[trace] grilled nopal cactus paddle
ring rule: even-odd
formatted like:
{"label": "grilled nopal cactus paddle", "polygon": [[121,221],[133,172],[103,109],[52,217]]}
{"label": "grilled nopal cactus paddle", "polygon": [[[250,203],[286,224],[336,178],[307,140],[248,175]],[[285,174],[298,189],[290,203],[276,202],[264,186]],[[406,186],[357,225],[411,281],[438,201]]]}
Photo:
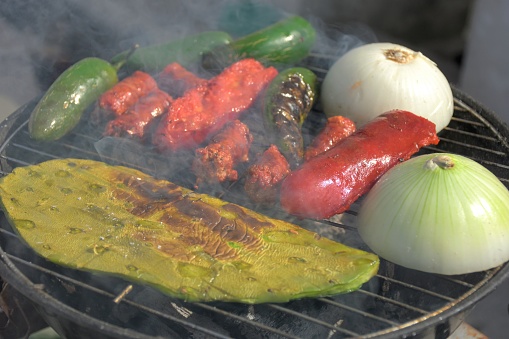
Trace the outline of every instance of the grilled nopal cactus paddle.
{"label": "grilled nopal cactus paddle", "polygon": [[148,284],[169,295],[191,301],[225,301],[247,303],[280,302],[306,297],[324,296],[356,290],[377,272],[379,260],[376,255],[348,247],[286,222],[273,219],[237,205],[203,194],[198,194],[167,181],[157,180],[136,170],[89,160],[61,159],[19,168],[0,180],[0,194],[2,206],[10,222],[26,243],[42,256],[58,264],[84,270],[118,275],[134,282]]}

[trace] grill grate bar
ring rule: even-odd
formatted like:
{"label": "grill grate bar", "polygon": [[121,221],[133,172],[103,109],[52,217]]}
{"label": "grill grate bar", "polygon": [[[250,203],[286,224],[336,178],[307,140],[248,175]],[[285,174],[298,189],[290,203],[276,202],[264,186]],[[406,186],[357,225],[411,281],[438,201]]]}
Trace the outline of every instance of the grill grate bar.
{"label": "grill grate bar", "polygon": [[509,179],[499,178],[500,181],[504,183],[508,188],[509,186]]}
{"label": "grill grate bar", "polygon": [[442,276],[443,279],[453,282],[457,284],[462,285],[468,288],[473,288],[474,286],[474,285],[465,281],[459,280],[461,279],[457,279],[450,277],[446,276]]}
{"label": "grill grate bar", "polygon": [[[0,159],[3,159],[16,164],[19,166],[24,166],[31,165],[31,163],[28,163],[22,160],[15,158],[8,157],[6,156],[0,155]],[[7,175],[11,173],[11,172],[0,170],[0,173],[2,177]]]}
{"label": "grill grate bar", "polygon": [[11,144],[11,140],[22,130],[28,125],[28,120],[26,120],[19,126],[14,130],[12,134],[7,137],[3,142],[3,143],[0,147],[0,152],[3,152],[6,147]]}
{"label": "grill grate bar", "polygon": [[489,121],[478,112],[474,109],[470,107],[464,102],[458,98],[454,98],[455,103],[458,105],[467,112],[468,112],[478,119],[481,122],[481,126],[486,127],[495,135],[500,142],[505,148],[509,148],[509,144],[506,137],[500,133],[500,131],[495,128]]}
{"label": "grill grate bar", "polygon": [[94,151],[85,150],[85,149],[71,145],[72,144],[67,144],[63,143],[65,144],[60,144],[64,147],[70,150],[82,152],[83,153],[90,156],[92,158],[96,157],[97,155],[98,154]]}
{"label": "grill grate bar", "polygon": [[9,236],[10,237],[17,238],[19,240],[18,236],[14,233],[3,228],[0,228],[0,233],[2,233]]}
{"label": "grill grate bar", "polygon": [[[426,311],[416,307],[384,296],[368,291],[361,289],[360,288],[359,292],[371,296],[375,298],[394,305],[425,315],[430,313]],[[389,320],[383,319],[387,322],[391,322]]]}
{"label": "grill grate bar", "polygon": [[[390,325],[398,327],[399,323],[392,321],[358,309],[338,302],[327,298],[318,299],[324,302],[346,310],[356,313],[368,318]],[[378,299],[383,299],[389,302],[395,302],[392,304],[397,304],[408,309],[416,311],[420,313],[426,314],[427,312],[406,304],[387,298],[383,297],[371,292],[360,289],[356,292],[362,293],[371,297],[374,297]]]}
{"label": "grill grate bar", "polygon": [[[11,162],[13,162],[21,166],[27,166],[32,164],[20,159],[10,157],[6,156],[1,156],[1,158]],[[4,172],[6,175],[10,173],[8,172]]]}
{"label": "grill grate bar", "polygon": [[[320,222],[324,224],[327,224],[334,227],[346,229],[352,231],[356,231],[357,233],[357,227],[347,224],[335,222],[330,220],[325,219],[320,221]],[[353,211],[346,211],[348,212],[344,212],[352,215],[356,215],[357,214]]]}
{"label": "grill grate bar", "polygon": [[[312,51],[311,51],[308,56],[308,57],[312,57],[323,60],[323,59],[327,59],[331,61],[335,61],[338,57],[337,55],[331,54],[327,55],[320,52]],[[321,72],[327,72],[327,70],[322,68],[320,68]],[[310,67],[308,64],[307,67]]]}
{"label": "grill grate bar", "polygon": [[[344,329],[333,324],[331,324],[309,316],[299,312],[289,309],[279,305],[274,304],[270,304],[269,306],[281,312],[283,312],[315,323],[330,329],[330,330],[335,332],[339,332],[353,336],[358,336],[359,334],[355,332]],[[317,299],[320,300],[322,299]]]}
{"label": "grill grate bar", "polygon": [[486,140],[494,142],[499,142],[496,138],[489,136],[477,133],[470,132],[461,130],[456,128],[446,127],[443,129],[449,131],[456,133],[477,138]]}
{"label": "grill grate bar", "polygon": [[35,149],[36,148],[26,146],[18,143],[13,143],[12,146],[15,147],[19,148],[23,150],[30,151],[37,154],[45,156],[49,158],[55,159],[60,158],[50,153]]}
{"label": "grill grate bar", "polygon": [[[479,162],[483,162],[484,163],[492,166],[502,168],[500,169],[505,169],[509,170],[509,165],[505,165],[500,163],[478,159]],[[508,180],[509,180],[509,179],[505,179]],[[501,179],[503,179],[502,177]]]}
{"label": "grill grate bar", "polygon": [[[465,124],[481,127],[485,127],[485,125],[483,123],[470,120],[456,117],[452,117],[451,121],[454,121],[459,122]],[[451,130],[449,129],[451,128],[447,127],[443,130]]]}
{"label": "grill grate bar", "polygon": [[237,315],[210,305],[202,303],[194,303],[192,304],[202,308],[222,315],[228,317],[238,320],[256,327],[279,335],[283,337],[297,339],[301,337],[292,335],[288,333],[266,325],[257,322],[249,319],[245,317]]}
{"label": "grill grate bar", "polygon": [[484,152],[492,153],[501,156],[506,156],[506,153],[484,147],[482,147],[475,145],[462,142],[461,142],[447,138],[440,138],[441,141],[449,142],[449,143],[463,146],[468,147],[474,149],[480,150]]}
{"label": "grill grate bar", "polygon": [[409,283],[378,274],[376,276],[383,280],[389,281],[389,282],[397,284],[426,294],[451,302],[455,300],[455,298],[449,297],[445,295],[431,291],[426,289]]}

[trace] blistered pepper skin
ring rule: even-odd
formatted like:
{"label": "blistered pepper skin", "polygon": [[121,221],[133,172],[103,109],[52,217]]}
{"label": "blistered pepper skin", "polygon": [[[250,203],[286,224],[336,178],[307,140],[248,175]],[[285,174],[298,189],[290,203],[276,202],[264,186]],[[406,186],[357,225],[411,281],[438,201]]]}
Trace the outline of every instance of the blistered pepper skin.
{"label": "blistered pepper skin", "polygon": [[291,214],[305,218],[323,219],[345,212],[353,202],[369,190],[382,174],[400,162],[408,159],[422,147],[439,142],[433,123],[408,111],[394,110],[383,114],[361,128],[334,147],[310,160],[288,175],[282,183],[280,201],[282,208]]}
{"label": "blistered pepper skin", "polygon": [[263,114],[263,120],[267,131],[292,168],[297,167],[303,161],[304,155],[304,141],[301,130],[302,126],[313,106],[315,102],[317,90],[317,79],[315,74],[310,70],[300,67],[294,67],[285,70],[279,73],[268,86],[264,97]]}

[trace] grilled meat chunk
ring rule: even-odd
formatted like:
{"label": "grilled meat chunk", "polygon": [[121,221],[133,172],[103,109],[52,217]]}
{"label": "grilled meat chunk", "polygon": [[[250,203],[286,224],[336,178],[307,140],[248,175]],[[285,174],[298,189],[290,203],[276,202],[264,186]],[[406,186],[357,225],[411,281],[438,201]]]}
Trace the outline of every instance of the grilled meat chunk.
{"label": "grilled meat chunk", "polygon": [[101,96],[99,100],[99,107],[103,114],[117,116],[119,116],[123,114],[142,97],[157,88],[156,80],[149,74],[141,71],[135,71],[133,74],[123,79]]}
{"label": "grilled meat chunk", "polygon": [[157,76],[157,81],[159,88],[165,91],[175,98],[182,96],[187,90],[203,85],[207,82],[207,80],[196,75],[188,70],[178,63],[171,63],[164,68]]}
{"label": "grilled meat chunk", "polygon": [[124,136],[134,137],[144,139],[151,123],[158,117],[165,113],[168,109],[173,99],[169,94],[159,89],[156,89],[151,92],[140,99],[137,103],[130,107],[127,112],[108,122],[105,131],[105,135],[121,137]]}
{"label": "grilled meat chunk", "polygon": [[154,134],[153,143],[160,151],[176,151],[195,148],[199,146],[224,127],[227,123],[235,120],[247,109],[252,106],[259,94],[277,74],[277,70],[272,67],[265,68],[261,63],[253,59],[243,59],[224,70],[222,73],[208,81],[204,84],[187,91],[182,97],[176,99],[171,106],[168,113],[164,115]]}
{"label": "grilled meat chunk", "polygon": [[272,144],[268,149],[264,151],[260,157],[248,168],[244,188],[247,195],[253,202],[264,204],[271,204],[276,202],[279,192],[280,183],[290,172],[290,166],[288,162],[276,146]]}
{"label": "grilled meat chunk", "polygon": [[201,183],[214,183],[228,181],[233,181],[238,179],[238,172],[234,169],[238,164],[249,160],[249,151],[253,138],[247,126],[239,120],[235,120],[227,125],[216,135],[212,139],[210,144],[203,148],[200,148],[195,151],[195,158],[192,164],[192,172],[197,176],[196,187],[199,187]]}

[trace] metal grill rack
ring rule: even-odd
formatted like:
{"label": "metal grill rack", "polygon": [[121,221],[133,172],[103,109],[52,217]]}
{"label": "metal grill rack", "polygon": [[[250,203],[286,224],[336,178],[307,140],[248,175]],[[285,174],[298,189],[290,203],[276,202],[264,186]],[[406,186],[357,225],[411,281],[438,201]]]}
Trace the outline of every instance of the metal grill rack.
{"label": "metal grill rack", "polygon": [[[34,302],[49,324],[63,332],[79,329],[84,336],[145,338],[164,337],[227,338],[231,337],[278,338],[330,338],[371,337],[384,338],[400,336],[447,338],[461,322],[472,307],[509,275],[509,263],[488,271],[458,276],[443,276],[424,273],[403,268],[383,260],[377,275],[357,291],[332,297],[298,300],[283,304],[246,305],[221,303],[189,303],[167,297],[149,287],[131,284],[119,278],[101,276],[57,266],[39,257],[19,239],[2,215],[0,226],[0,276]],[[151,172],[161,160],[157,154],[149,154],[142,164],[129,162],[129,154],[117,154],[106,158],[97,153],[95,143],[101,138],[100,131],[84,122],[68,137],[54,143],[37,143],[29,139],[27,128],[28,116],[35,103],[30,103],[17,111],[0,125],[0,168],[3,175],[11,172],[13,168],[37,163],[54,158],[71,157],[86,158],[127,165]],[[451,152],[468,156],[487,167],[509,188],[509,145],[507,140],[509,129],[497,120],[496,116],[459,91],[454,88],[455,110],[453,119],[447,128],[440,132],[440,145],[426,148],[420,152]],[[366,249],[356,232],[354,224],[357,204],[343,218],[320,221],[292,219],[280,211],[265,211],[275,217],[286,219],[351,246]],[[239,196],[234,187],[226,187],[224,191],[213,193],[226,199],[237,200]],[[320,121],[312,121],[308,129],[316,128]]]}

